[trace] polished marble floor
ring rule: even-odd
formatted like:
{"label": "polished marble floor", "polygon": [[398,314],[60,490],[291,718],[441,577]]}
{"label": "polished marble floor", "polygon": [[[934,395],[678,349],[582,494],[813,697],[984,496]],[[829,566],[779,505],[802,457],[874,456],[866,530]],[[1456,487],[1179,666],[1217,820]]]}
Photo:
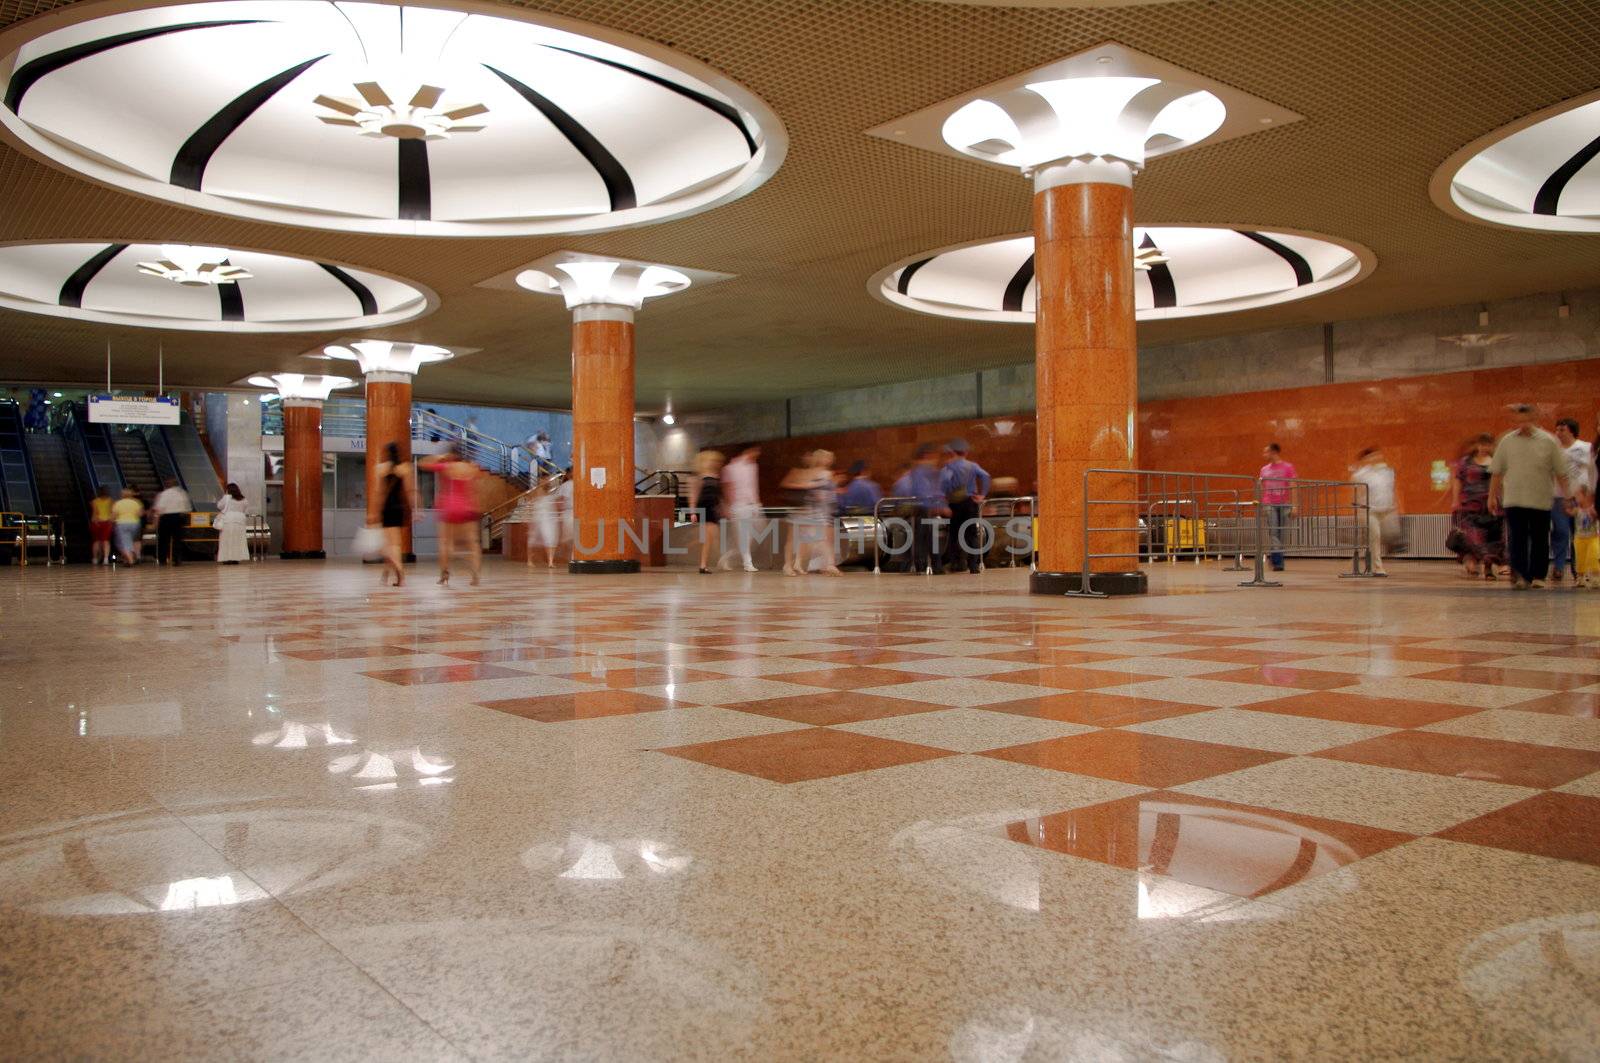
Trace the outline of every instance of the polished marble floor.
{"label": "polished marble floor", "polygon": [[887,1060],[1590,1059],[1600,1051],[1600,593],[1521,593],[1455,580],[1448,565],[1399,566],[1389,581],[1338,581],[1331,566],[1297,564],[1280,590],[1238,589],[1234,573],[1158,568],[1148,598],[1097,602],[1030,598],[1021,574],[807,578],[679,573],[583,578],[491,563],[482,587],[435,587],[425,566],[398,591],[358,564],[270,562],[236,568],[0,569],[0,1056],[30,1059],[617,1059]]}

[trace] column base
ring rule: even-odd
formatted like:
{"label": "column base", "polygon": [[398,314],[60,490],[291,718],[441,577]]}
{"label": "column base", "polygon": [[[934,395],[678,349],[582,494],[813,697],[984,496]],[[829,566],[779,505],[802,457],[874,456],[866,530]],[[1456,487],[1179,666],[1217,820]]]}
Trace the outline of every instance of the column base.
{"label": "column base", "polygon": [[573,560],[569,562],[568,571],[572,574],[632,574],[640,572],[641,566],[638,559],[593,559],[591,560]]}
{"label": "column base", "polygon": [[[1147,574],[1142,571],[1124,572],[1092,572],[1090,578],[1090,588],[1093,592],[1110,596],[1144,595],[1148,590]],[[1080,591],[1082,586],[1082,571],[1052,572],[1036,571],[1030,575],[1029,590],[1032,594],[1060,596]]]}
{"label": "column base", "polygon": [[316,550],[314,551],[284,551],[280,553],[280,559],[285,560],[323,560],[327,557],[324,550]]}

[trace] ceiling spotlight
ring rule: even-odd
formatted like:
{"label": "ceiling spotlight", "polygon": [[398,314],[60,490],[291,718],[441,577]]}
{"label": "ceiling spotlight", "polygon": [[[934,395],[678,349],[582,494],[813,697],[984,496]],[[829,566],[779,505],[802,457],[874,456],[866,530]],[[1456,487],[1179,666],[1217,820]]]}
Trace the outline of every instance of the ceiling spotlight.
{"label": "ceiling spotlight", "polygon": [[59,391],[55,391],[52,396],[55,398],[59,398],[63,397],[63,393]]}
{"label": "ceiling spotlight", "polygon": [[318,118],[325,124],[358,128],[363,136],[407,140],[445,140],[453,134],[480,131],[484,126],[460,124],[460,120],[487,113],[489,109],[481,103],[466,104],[446,110],[439,107],[445,88],[426,84],[419,86],[406,103],[396,103],[392,95],[377,81],[357,82],[353,87],[362,99],[358,101],[318,95],[313,103],[336,113],[333,115],[319,114]]}
{"label": "ceiling spotlight", "polygon": [[184,286],[197,287],[233,283],[253,276],[247,269],[230,264],[228,249],[185,245],[161,245],[162,259],[154,262],[138,262],[137,267],[140,272],[169,280]]}

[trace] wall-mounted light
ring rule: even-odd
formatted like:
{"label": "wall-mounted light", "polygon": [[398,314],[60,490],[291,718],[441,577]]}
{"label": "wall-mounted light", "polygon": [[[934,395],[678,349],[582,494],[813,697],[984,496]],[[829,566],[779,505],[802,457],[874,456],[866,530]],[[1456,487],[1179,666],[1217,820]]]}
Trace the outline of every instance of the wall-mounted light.
{"label": "wall-mounted light", "polygon": [[1557,310],[1558,318],[1565,319],[1570,318],[1570,306],[1563,293],[1560,297],[1560,301]]}
{"label": "wall-mounted light", "polygon": [[[57,391],[52,393],[54,398],[59,398],[63,397],[63,393],[59,391]],[[1565,314],[1562,315],[1565,316]]]}
{"label": "wall-mounted light", "polygon": [[675,417],[670,411],[662,415],[661,420],[663,424],[670,426],[674,425],[676,421]]}
{"label": "wall-mounted light", "polygon": [[1488,307],[1484,304],[1480,304],[1478,316],[1478,326],[1481,328],[1488,328],[1490,321],[1490,317]]}

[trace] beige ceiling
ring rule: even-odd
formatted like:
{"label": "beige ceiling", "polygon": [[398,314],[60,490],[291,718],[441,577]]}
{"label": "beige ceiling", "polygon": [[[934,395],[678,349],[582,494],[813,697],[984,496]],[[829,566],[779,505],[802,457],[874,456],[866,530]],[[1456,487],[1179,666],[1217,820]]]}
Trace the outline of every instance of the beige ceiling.
{"label": "beige ceiling", "polygon": [[[735,273],[735,279],[648,305],[639,318],[639,409],[656,409],[668,395],[681,411],[1024,362],[1033,354],[1030,328],[936,319],[893,308],[868,295],[867,280],[879,268],[917,251],[1028,228],[1030,188],[1022,178],[865,136],[863,130],[936,101],[1112,39],[1305,114],[1305,121],[1157,161],[1135,182],[1138,223],[1208,222],[1312,230],[1356,240],[1377,253],[1378,271],[1355,286],[1310,300],[1232,315],[1141,325],[1140,342],[1149,344],[1594,285],[1600,278],[1600,238],[1500,230],[1447,217],[1430,202],[1427,183],[1441,161],[1471,139],[1522,115],[1600,86],[1600,0],[1232,0],[1095,8],[1009,7],[901,0],[507,0],[640,34],[707,62],[759,94],[785,121],[791,142],[784,168],[755,194],[703,215],[629,231],[578,237],[471,240],[411,239],[302,230],[197,213],[101,188],[0,145],[0,239],[111,239],[233,244],[373,267],[423,282],[444,299],[438,313],[381,335],[482,348],[479,352],[421,373],[421,397],[561,406],[568,402],[567,316],[559,301],[474,285],[560,247]],[[224,385],[255,369],[316,367],[295,357],[322,338],[213,336],[94,326],[0,310],[0,379],[90,383],[103,375],[106,336],[111,335],[120,379],[153,380],[156,342],[164,343],[167,382],[198,387]],[[0,0],[0,27],[66,5],[72,0]]]}

